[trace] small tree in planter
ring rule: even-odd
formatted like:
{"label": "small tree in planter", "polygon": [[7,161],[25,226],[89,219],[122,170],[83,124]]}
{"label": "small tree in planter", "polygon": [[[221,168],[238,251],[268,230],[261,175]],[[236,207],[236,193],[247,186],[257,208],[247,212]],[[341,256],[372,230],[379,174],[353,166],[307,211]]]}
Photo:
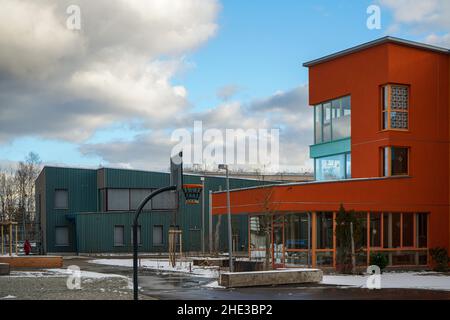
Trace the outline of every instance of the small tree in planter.
{"label": "small tree in planter", "polygon": [[370,258],[370,265],[375,265],[379,267],[381,272],[385,269],[389,262],[388,257],[386,254],[380,253],[371,253]]}
{"label": "small tree in planter", "polygon": [[434,270],[440,272],[444,272],[448,271],[448,266],[450,259],[448,255],[448,253],[446,249],[441,247],[438,247],[430,249],[430,254],[432,259],[435,264]]}
{"label": "small tree in planter", "polygon": [[355,273],[355,243],[359,242],[362,234],[361,222],[357,217],[353,210],[347,212],[342,204],[336,216],[336,229],[335,233],[336,237],[336,267],[338,272],[345,273]]}

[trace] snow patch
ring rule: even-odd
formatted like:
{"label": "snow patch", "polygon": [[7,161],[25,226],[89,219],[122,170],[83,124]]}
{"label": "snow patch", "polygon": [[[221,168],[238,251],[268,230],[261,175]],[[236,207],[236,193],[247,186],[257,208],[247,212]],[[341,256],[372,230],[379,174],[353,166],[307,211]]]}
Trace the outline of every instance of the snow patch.
{"label": "snow patch", "polygon": [[[418,289],[437,290],[450,291],[450,276],[448,276],[433,272],[395,272],[391,273],[383,273],[381,276],[381,289],[391,288],[394,289]],[[355,275],[324,275],[323,278],[322,284],[331,285],[356,287],[361,288],[368,288],[366,283],[369,276]]]}
{"label": "snow patch", "polygon": [[[191,261],[178,261],[175,267],[172,267],[167,259],[140,259],[140,263],[139,266],[145,269],[166,272],[177,272],[194,276],[209,278],[218,278],[219,274],[219,268],[214,266],[208,267],[204,267],[194,266]],[[127,267],[133,267],[133,259],[96,259],[88,261],[90,263],[105,265]]]}

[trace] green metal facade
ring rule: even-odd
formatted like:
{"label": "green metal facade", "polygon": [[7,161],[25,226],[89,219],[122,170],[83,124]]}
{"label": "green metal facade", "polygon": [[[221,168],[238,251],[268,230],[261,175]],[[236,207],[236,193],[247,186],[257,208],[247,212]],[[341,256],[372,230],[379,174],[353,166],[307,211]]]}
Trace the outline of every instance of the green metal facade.
{"label": "green metal facade", "polygon": [[[100,169],[80,169],[49,167],[45,167],[36,182],[36,196],[41,198],[39,214],[41,218],[45,252],[102,253],[114,253],[131,252],[132,244],[132,230],[133,212],[108,212],[102,211],[102,194],[100,190],[104,188],[159,188],[169,185],[169,173],[104,168]],[[144,211],[139,218],[139,223],[141,227],[141,252],[167,252],[168,228],[175,223],[183,230],[183,251],[201,251],[201,204],[186,205],[183,196],[180,196],[178,213],[174,210],[160,210]],[[209,191],[226,190],[226,179],[222,177],[205,177],[205,248],[208,249],[208,225]],[[248,244],[248,225],[247,216],[232,217],[233,233],[238,235],[238,250],[247,250]],[[55,246],[55,227],[65,226],[69,227],[69,246]],[[54,209],[54,195],[56,189],[64,189],[68,191],[68,209]],[[261,185],[263,181],[230,178],[230,188],[240,188]],[[219,247],[222,251],[227,249],[227,219],[221,218]],[[114,226],[124,226],[124,246],[114,246]],[[163,227],[163,245],[153,246],[153,229],[155,225]],[[184,175],[184,183],[201,183],[201,176]],[[218,217],[213,218],[213,234]]]}

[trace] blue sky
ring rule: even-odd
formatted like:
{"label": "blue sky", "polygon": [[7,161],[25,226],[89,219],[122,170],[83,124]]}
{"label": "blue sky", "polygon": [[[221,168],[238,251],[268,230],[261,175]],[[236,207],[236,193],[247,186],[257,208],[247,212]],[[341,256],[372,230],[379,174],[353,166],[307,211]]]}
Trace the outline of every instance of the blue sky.
{"label": "blue sky", "polygon": [[[191,45],[185,45],[182,50],[167,49],[159,55],[149,51],[152,61],[171,63],[177,61],[183,65],[163,79],[168,81],[171,87],[183,87],[186,92],[185,103],[192,109],[178,108],[178,113],[192,113],[213,112],[226,102],[235,102],[243,106],[251,104],[255,101],[267,99],[279,92],[287,92],[308,83],[307,69],[301,63],[387,35],[403,37],[411,40],[424,41],[434,34],[433,40],[438,44],[448,38],[448,24],[429,20],[430,15],[447,6],[438,0],[430,1],[437,5],[429,8],[417,8],[417,0],[401,0],[411,5],[400,7],[391,0],[367,1],[324,0],[320,1],[248,1],[224,0],[219,3],[211,0],[212,5],[218,8],[217,15],[208,15],[204,20],[210,19],[217,26],[213,35],[209,34]],[[18,130],[0,141],[0,161],[21,161],[29,151],[36,151],[45,163],[52,163],[82,166],[96,166],[100,164],[133,163],[127,159],[113,161],[100,151],[92,151],[93,146],[105,148],[108,143],[123,147],[136,141],[151,133],[170,130],[170,115],[168,125],[156,128],[154,124],[136,125],[136,119],[130,122],[125,113],[118,116],[114,114],[84,128],[85,120],[73,124],[78,130],[72,135],[70,117],[65,132],[41,128],[33,130],[34,123],[22,131]],[[381,5],[382,30],[369,30],[366,26],[366,8],[373,3]],[[218,97],[217,92],[226,86],[236,88],[227,101]],[[89,97],[102,108],[109,100]],[[23,75],[10,79],[11,84],[28,80]],[[52,91],[57,85],[44,81],[45,90]],[[68,93],[83,94],[81,98],[86,99],[86,94],[78,87]],[[82,11],[90,13],[84,1],[80,0]],[[191,20],[195,20],[199,8],[193,8]],[[81,152],[86,144],[91,152]],[[152,33],[152,29],[146,28],[143,32]],[[401,13],[411,9],[411,15]],[[62,108],[56,102],[54,108]],[[33,110],[39,107],[41,103],[37,103]],[[90,60],[91,56],[86,56],[84,60]],[[95,94],[95,89],[88,94]]]}

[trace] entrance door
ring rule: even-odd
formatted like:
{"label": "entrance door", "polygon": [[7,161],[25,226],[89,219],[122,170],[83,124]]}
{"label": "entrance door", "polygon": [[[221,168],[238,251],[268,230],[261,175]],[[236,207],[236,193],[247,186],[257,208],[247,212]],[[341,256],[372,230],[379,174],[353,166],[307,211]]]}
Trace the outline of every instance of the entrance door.
{"label": "entrance door", "polygon": [[284,245],[284,217],[273,217],[273,225],[272,248],[272,256],[273,268],[285,268]]}

